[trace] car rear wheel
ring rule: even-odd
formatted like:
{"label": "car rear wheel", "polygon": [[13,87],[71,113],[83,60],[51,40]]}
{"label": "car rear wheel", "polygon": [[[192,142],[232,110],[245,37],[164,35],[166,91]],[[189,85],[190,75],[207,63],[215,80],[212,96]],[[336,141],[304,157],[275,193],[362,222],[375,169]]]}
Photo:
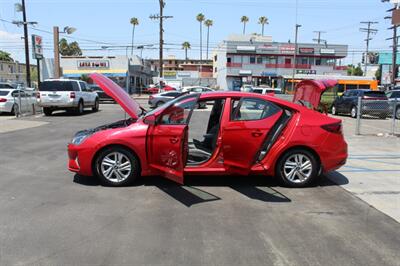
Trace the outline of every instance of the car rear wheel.
{"label": "car rear wheel", "polygon": [[396,114],[395,112],[396,119],[400,119],[400,107],[397,107],[396,110]]}
{"label": "car rear wheel", "polygon": [[99,109],[99,101],[100,100],[96,99],[94,105],[92,109],[93,112],[97,112]]}
{"label": "car rear wheel", "polygon": [[331,114],[333,115],[337,115],[337,113],[336,106],[333,105],[331,109]]}
{"label": "car rear wheel", "polygon": [[15,103],[12,107],[10,114],[12,115],[16,115],[17,114],[19,110],[18,109],[18,105],[16,104]]}
{"label": "car rear wheel", "polygon": [[140,173],[139,166],[139,162],[137,158],[128,150],[120,147],[111,147],[102,151],[97,158],[95,162],[96,173],[102,183],[109,186],[124,186],[132,183],[138,177]]}
{"label": "car rear wheel", "polygon": [[83,101],[79,101],[78,107],[76,109],[76,114],[81,115],[84,113],[84,105]]}
{"label": "car rear wheel", "polygon": [[310,183],[317,178],[320,167],[320,164],[312,153],[306,150],[302,149],[293,149],[284,154],[279,161],[277,167],[277,174],[280,178],[282,182],[286,185],[290,187],[304,187]]}
{"label": "car rear wheel", "polygon": [[351,109],[351,110],[350,114],[352,118],[356,118],[357,116],[357,107],[355,106],[354,105]]}
{"label": "car rear wheel", "polygon": [[43,114],[44,112],[45,116],[51,116],[53,111],[53,110],[47,107],[44,107],[43,110]]}

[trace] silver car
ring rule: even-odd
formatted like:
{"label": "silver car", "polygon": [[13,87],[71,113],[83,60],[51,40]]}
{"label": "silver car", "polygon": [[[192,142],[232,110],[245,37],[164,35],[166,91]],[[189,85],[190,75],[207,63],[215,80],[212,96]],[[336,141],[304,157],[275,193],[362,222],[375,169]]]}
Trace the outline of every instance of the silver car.
{"label": "silver car", "polygon": [[36,104],[36,95],[34,91],[27,91],[16,89],[10,89],[0,88],[0,113],[3,112],[9,113],[13,115],[17,114],[19,111],[23,112],[27,112],[32,110]]}
{"label": "silver car", "polygon": [[148,105],[149,103],[150,108],[155,108],[160,106],[184,94],[184,93],[177,91],[166,91],[168,92],[164,92],[152,95],[149,96]]}

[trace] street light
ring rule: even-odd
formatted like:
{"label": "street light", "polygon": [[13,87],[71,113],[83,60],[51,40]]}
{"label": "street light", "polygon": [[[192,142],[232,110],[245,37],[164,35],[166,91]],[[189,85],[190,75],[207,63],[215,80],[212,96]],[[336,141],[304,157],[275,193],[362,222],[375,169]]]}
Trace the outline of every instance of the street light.
{"label": "street light", "polygon": [[54,48],[54,78],[59,78],[60,76],[60,65],[59,46],[59,34],[61,33],[68,34],[68,35],[71,34],[77,30],[76,28],[67,26],[62,29],[64,30],[60,32],[58,26],[54,26],[53,28]]}
{"label": "street light", "polygon": [[294,91],[294,82],[296,67],[297,48],[298,36],[298,29],[303,25],[297,24],[295,26],[295,45],[294,58],[294,62],[292,64],[292,91]]}

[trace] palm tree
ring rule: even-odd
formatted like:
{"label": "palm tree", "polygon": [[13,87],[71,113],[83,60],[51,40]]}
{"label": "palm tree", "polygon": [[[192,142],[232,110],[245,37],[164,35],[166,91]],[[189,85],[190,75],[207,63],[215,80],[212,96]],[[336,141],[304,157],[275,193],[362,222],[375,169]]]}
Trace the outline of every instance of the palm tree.
{"label": "palm tree", "polygon": [[204,24],[207,28],[207,44],[206,48],[207,46],[206,53],[206,60],[210,59],[209,58],[208,56],[209,48],[209,31],[211,26],[213,26],[213,21],[214,20],[209,19],[205,20]]}
{"label": "palm tree", "polygon": [[189,42],[185,41],[186,42],[182,43],[182,49],[186,50],[185,51],[185,58],[186,62],[188,61],[187,50],[192,48],[191,47],[191,46]]}
{"label": "palm tree", "polygon": [[134,39],[135,28],[138,24],[139,26],[139,22],[138,18],[134,17],[133,16],[130,20],[130,25],[131,23],[133,27],[132,32],[131,50],[131,56],[133,55],[133,51]]}
{"label": "palm tree", "polygon": [[262,26],[262,36],[264,36],[264,26],[265,24],[269,24],[268,18],[264,16],[261,16],[259,19],[258,25],[259,24],[263,25]]}
{"label": "palm tree", "polygon": [[196,16],[196,20],[200,23],[200,61],[202,61],[202,24],[205,19],[205,18],[204,14],[200,13]]}
{"label": "palm tree", "polygon": [[245,35],[246,28],[246,24],[249,20],[250,19],[246,16],[242,16],[241,19],[241,23],[243,23],[243,35]]}

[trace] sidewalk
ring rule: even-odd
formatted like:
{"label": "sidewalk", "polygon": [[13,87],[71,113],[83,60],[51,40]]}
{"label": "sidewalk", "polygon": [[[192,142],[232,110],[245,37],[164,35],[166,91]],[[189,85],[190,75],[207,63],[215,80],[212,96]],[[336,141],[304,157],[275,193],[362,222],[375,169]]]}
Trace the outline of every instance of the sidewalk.
{"label": "sidewalk", "polygon": [[23,118],[16,118],[13,116],[0,116],[0,134],[3,133],[11,132],[19,130],[37,127],[47,124],[49,122],[35,121],[23,120]]}

